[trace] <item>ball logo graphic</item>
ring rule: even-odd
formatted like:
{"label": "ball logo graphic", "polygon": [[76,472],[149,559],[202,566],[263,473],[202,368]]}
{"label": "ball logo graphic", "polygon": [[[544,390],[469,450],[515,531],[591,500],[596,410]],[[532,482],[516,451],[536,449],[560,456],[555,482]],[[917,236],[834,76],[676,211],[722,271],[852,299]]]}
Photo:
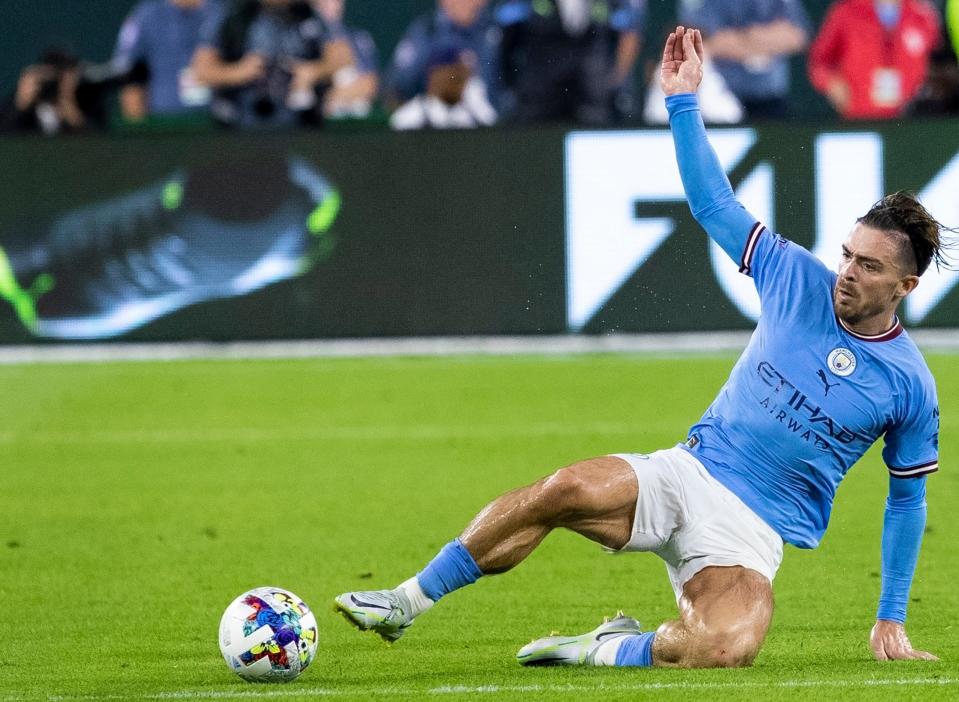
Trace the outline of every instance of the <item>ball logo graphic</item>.
{"label": "ball logo graphic", "polygon": [[857,364],[857,360],[854,354],[848,348],[837,348],[830,352],[827,365],[830,371],[835,375],[842,377],[847,377],[853,373]]}
{"label": "ball logo graphic", "polygon": [[278,587],[260,587],[242,594],[229,605],[221,618],[219,634],[220,649],[229,667],[243,679],[253,682],[286,682],[294,679],[307,668],[315,656],[318,640],[315,616],[307,605],[293,593]]}

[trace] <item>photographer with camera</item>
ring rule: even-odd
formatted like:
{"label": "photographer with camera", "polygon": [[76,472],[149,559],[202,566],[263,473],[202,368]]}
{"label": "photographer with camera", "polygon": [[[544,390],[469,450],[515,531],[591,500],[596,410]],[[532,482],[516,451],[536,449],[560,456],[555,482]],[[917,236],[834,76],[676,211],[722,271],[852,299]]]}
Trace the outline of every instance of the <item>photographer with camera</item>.
{"label": "photographer with camera", "polygon": [[38,62],[24,69],[20,76],[15,94],[0,107],[0,131],[37,132],[49,135],[53,134],[74,132],[89,128],[103,128],[107,125],[108,115],[105,98],[112,81],[112,75],[98,67],[81,63],[75,55],[63,48],[50,48],[42,53]]}
{"label": "photographer with camera", "polygon": [[344,39],[328,41],[326,28],[307,2],[300,0],[234,0],[222,22],[204,29],[192,64],[197,80],[215,90],[211,110],[215,119],[225,125],[244,127],[280,127],[317,123],[321,118],[318,96],[338,70],[352,62],[352,50]]}

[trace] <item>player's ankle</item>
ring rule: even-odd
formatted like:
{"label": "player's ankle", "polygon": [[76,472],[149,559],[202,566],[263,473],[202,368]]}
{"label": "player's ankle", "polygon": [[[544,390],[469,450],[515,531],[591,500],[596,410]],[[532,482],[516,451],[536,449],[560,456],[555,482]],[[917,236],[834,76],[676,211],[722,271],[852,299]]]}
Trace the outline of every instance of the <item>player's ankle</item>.
{"label": "player's ankle", "polygon": [[436,602],[429,598],[423,590],[416,576],[405,581],[395,588],[396,591],[400,591],[405,595],[409,602],[411,610],[409,614],[411,619],[415,618],[432,607]]}
{"label": "player's ankle", "polygon": [[460,588],[473,583],[483,574],[473,557],[459,539],[455,539],[446,545],[437,555],[417,576],[418,585],[429,599],[435,602],[444,596]]}
{"label": "player's ankle", "polygon": [[603,646],[597,652],[597,658],[601,655],[606,659],[612,653],[613,663],[604,663],[604,665],[613,665],[621,667],[649,667],[653,666],[652,653],[652,648],[656,632],[647,632],[637,635],[623,637],[617,640],[610,641],[608,645],[616,644],[615,649],[609,652],[603,651]]}

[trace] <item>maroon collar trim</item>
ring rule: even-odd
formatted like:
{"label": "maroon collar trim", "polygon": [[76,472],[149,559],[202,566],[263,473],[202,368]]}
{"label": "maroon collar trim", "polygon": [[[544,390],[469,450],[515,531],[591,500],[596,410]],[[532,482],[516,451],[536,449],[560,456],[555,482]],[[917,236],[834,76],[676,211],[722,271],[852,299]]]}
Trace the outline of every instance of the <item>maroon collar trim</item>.
{"label": "maroon collar trim", "polygon": [[877,335],[864,335],[856,332],[849,328],[838,316],[837,320],[845,332],[857,339],[869,342],[884,342],[894,339],[903,333],[904,329],[897,316],[894,319],[893,324],[889,330]]}

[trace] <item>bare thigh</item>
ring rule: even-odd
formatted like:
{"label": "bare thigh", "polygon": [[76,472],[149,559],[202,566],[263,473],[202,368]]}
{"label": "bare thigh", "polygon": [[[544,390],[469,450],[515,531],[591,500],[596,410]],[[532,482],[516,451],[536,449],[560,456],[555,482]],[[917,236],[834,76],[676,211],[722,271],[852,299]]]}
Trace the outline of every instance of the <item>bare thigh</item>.
{"label": "bare thigh", "polygon": [[631,540],[639,489],[638,481],[632,466],[623,459],[612,456],[604,456],[580,462],[562,469],[556,475],[567,473],[560,479],[573,482],[577,498],[570,501],[569,508],[559,514],[553,526],[564,527],[578,533],[611,549],[619,550]]}
{"label": "bare thigh", "polygon": [[459,538],[485,574],[505,572],[526,558],[553,529],[562,527],[572,530],[611,549],[619,549],[630,540],[638,491],[638,483],[632,467],[620,458],[606,456],[573,463],[532,484],[504,494],[486,506],[463,531]]}

